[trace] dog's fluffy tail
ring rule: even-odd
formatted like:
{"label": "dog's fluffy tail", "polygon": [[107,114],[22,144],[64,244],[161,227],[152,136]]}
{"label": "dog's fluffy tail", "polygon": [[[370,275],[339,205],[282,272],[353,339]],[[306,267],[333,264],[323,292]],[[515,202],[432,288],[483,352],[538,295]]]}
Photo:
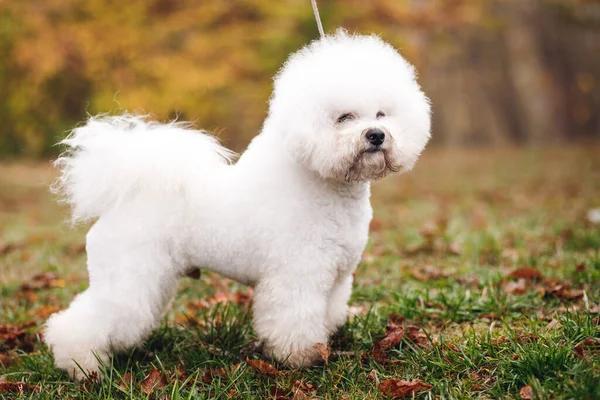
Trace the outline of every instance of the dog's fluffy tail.
{"label": "dog's fluffy tail", "polygon": [[203,184],[197,180],[214,175],[221,169],[229,164],[235,154],[220,145],[215,138],[202,132],[190,129],[188,124],[174,122],[167,124],[152,123],[142,116],[123,115],[94,117],[90,118],[85,125],[77,128],[59,144],[67,145],[67,150],[56,160],[55,164],[62,172],[52,189],[62,195],[72,208],[74,222],[89,220],[100,216],[137,193],[146,192],[151,196],[173,195],[186,190],[186,185]]}

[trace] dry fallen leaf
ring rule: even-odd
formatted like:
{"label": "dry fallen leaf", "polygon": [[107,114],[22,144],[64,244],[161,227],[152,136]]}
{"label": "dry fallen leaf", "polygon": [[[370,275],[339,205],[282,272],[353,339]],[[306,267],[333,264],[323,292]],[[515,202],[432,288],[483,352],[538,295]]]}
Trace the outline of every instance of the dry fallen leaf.
{"label": "dry fallen leaf", "polygon": [[569,283],[561,281],[557,279],[545,279],[543,283],[543,288],[541,288],[542,294],[558,297],[567,300],[574,300],[583,297],[583,290],[579,289],[572,289]]}
{"label": "dry fallen leaf", "polygon": [[0,343],[2,343],[4,347],[10,350],[17,349],[27,352],[33,351],[34,347],[34,338],[24,330],[35,325],[36,324],[32,322],[20,325],[12,325],[10,324],[0,325]]}
{"label": "dry fallen leaf", "polygon": [[523,387],[522,387],[519,392],[520,396],[522,400],[533,400],[533,393],[532,389],[530,385],[528,385]]}
{"label": "dry fallen leaf", "polygon": [[200,311],[209,308],[214,305],[219,304],[229,303],[229,302],[244,306],[249,306],[253,296],[253,292],[252,288],[247,288],[246,293],[242,292],[217,292],[214,296],[201,299],[188,301],[185,305],[189,311]]}
{"label": "dry fallen leaf", "polygon": [[123,390],[127,391],[133,386],[134,382],[132,374],[129,372],[123,375],[120,381],[119,385]]}
{"label": "dry fallen leaf", "polygon": [[40,387],[36,385],[29,385],[23,382],[0,382],[0,394],[8,393],[15,394],[26,394],[35,392],[36,393],[40,393]]}
{"label": "dry fallen leaf", "polygon": [[289,400],[288,394],[289,392],[283,389],[276,386],[271,386],[269,390],[269,399],[274,400]]}
{"label": "dry fallen leaf", "polygon": [[42,319],[46,319],[51,315],[61,310],[60,309],[57,305],[46,304],[38,308],[37,308],[33,311],[36,316]]}
{"label": "dry fallen leaf", "polygon": [[389,398],[397,399],[406,398],[420,391],[426,390],[430,390],[432,386],[428,384],[418,380],[414,381],[408,381],[397,379],[388,379],[378,384],[378,389],[385,395]]}
{"label": "dry fallen leaf", "polygon": [[246,361],[253,369],[262,374],[266,375],[270,377],[283,376],[283,372],[279,371],[271,364],[265,361],[261,360],[256,360],[246,357]]}
{"label": "dry fallen leaf", "polygon": [[523,294],[526,292],[527,288],[527,284],[525,278],[521,278],[516,281],[508,281],[503,284],[502,287],[505,292],[509,294]]}
{"label": "dry fallen leaf", "polygon": [[221,378],[227,376],[227,370],[224,368],[212,368],[208,370],[206,370],[202,376],[202,382],[207,383],[207,384],[212,383],[213,379],[217,378],[217,377]]}
{"label": "dry fallen leaf", "polygon": [[509,275],[514,278],[535,279],[540,279],[543,277],[542,276],[541,272],[537,269],[533,267],[529,266],[525,266],[512,271]]}
{"label": "dry fallen leaf", "polygon": [[417,345],[418,347],[426,349],[431,348],[431,344],[428,337],[423,330],[419,327],[415,325],[407,325],[407,332],[406,337]]}
{"label": "dry fallen leaf", "polygon": [[369,380],[373,382],[377,382],[378,381],[378,377],[377,372],[374,368],[369,374],[368,376]]}
{"label": "dry fallen leaf", "polygon": [[33,291],[42,289],[53,288],[61,288],[65,287],[66,283],[63,279],[59,279],[57,274],[53,272],[44,272],[36,275],[32,277],[30,281],[22,284],[20,288],[21,291]]}
{"label": "dry fallen leaf", "polygon": [[167,379],[163,372],[157,369],[153,369],[145,378],[141,383],[142,391],[146,394],[150,394],[157,390],[161,390],[167,386]]}
{"label": "dry fallen leaf", "polygon": [[390,359],[386,352],[387,350],[396,346],[399,344],[404,336],[404,328],[401,326],[393,322],[389,322],[386,328],[387,332],[385,337],[379,341],[374,344],[372,351],[372,358],[379,363],[384,364],[389,363]]}
{"label": "dry fallen leaf", "polygon": [[0,367],[8,368],[12,363],[14,357],[9,354],[5,353],[0,353]]}
{"label": "dry fallen leaf", "polygon": [[318,350],[322,359],[327,363],[329,358],[331,354],[331,348],[328,346],[321,343],[318,343],[312,347]]}
{"label": "dry fallen leaf", "polygon": [[430,281],[432,280],[446,278],[449,274],[445,271],[432,265],[426,265],[424,266],[416,267],[411,270],[411,273],[414,278],[421,281]]}
{"label": "dry fallen leaf", "polygon": [[600,352],[600,339],[592,338],[587,337],[583,342],[576,345],[574,349],[576,358],[587,358],[590,352],[594,354]]}
{"label": "dry fallen leaf", "polygon": [[312,394],[316,393],[316,385],[309,382],[305,382],[304,380],[296,380],[293,386],[293,400],[308,400]]}
{"label": "dry fallen leaf", "polygon": [[382,226],[383,228],[383,223],[380,219],[374,218],[370,221],[369,230],[371,232],[375,232],[381,230]]}

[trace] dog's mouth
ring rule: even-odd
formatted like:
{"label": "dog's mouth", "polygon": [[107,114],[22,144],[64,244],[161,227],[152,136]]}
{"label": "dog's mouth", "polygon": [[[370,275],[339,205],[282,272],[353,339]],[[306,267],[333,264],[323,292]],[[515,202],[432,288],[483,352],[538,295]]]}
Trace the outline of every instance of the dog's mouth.
{"label": "dog's mouth", "polygon": [[364,150],[363,153],[368,153],[373,154],[378,153],[382,153],[385,151],[379,146],[374,147]]}
{"label": "dog's mouth", "polygon": [[344,180],[349,183],[364,181],[374,181],[382,178],[390,173],[399,172],[403,167],[393,162],[391,152],[379,146],[373,146],[359,152],[355,157],[345,175]]}

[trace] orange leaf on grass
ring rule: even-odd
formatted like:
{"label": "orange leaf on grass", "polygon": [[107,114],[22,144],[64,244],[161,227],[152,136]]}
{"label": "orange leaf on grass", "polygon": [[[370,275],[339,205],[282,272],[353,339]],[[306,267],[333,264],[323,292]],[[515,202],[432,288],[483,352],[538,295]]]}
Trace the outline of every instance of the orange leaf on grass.
{"label": "orange leaf on grass", "polygon": [[119,383],[119,385],[123,390],[127,391],[133,384],[134,383],[133,376],[130,372],[126,372],[122,377]]}
{"label": "orange leaf on grass", "polygon": [[209,384],[212,383],[213,379],[218,378],[222,378],[226,376],[227,376],[227,370],[224,368],[212,368],[205,371],[202,376],[202,382]]}
{"label": "orange leaf on grass", "polygon": [[321,343],[318,343],[312,347],[318,350],[323,361],[327,362],[331,354],[331,348],[328,346]]}
{"label": "orange leaf on grass", "polygon": [[532,389],[530,385],[528,385],[523,387],[522,387],[519,392],[520,396],[522,400],[533,400],[533,393]]}
{"label": "orange leaf on grass", "polygon": [[386,328],[386,336],[375,344],[372,350],[372,358],[379,363],[384,364],[390,363],[389,357],[386,352],[387,350],[396,346],[401,342],[404,336],[405,332],[403,327],[393,322],[389,322]]}
{"label": "orange leaf on grass", "polygon": [[42,319],[46,319],[51,315],[61,310],[60,309],[57,305],[46,304],[34,310],[35,315],[40,318]]}
{"label": "orange leaf on grass", "polygon": [[542,273],[537,269],[533,267],[529,266],[525,266],[512,271],[509,275],[514,278],[535,279],[541,279],[542,277]]}
{"label": "orange leaf on grass", "polygon": [[266,375],[270,377],[283,376],[283,372],[279,371],[271,364],[265,361],[261,360],[256,360],[246,357],[246,362],[256,371],[262,374]]}
{"label": "orange leaf on grass", "polygon": [[4,353],[0,353],[0,367],[8,368],[12,363],[15,357],[11,356],[10,354]]}
{"label": "orange leaf on grass", "polygon": [[0,382],[0,394],[8,393],[15,394],[26,394],[35,392],[36,393],[40,393],[40,387],[36,385],[29,385],[24,382]]}
{"label": "orange leaf on grass", "polygon": [[142,390],[145,394],[150,394],[157,390],[161,390],[167,386],[167,379],[163,372],[157,369],[153,369],[145,379],[141,382],[141,386]]}
{"label": "orange leaf on grass", "polygon": [[515,282],[516,281],[511,281],[505,282],[502,286],[503,289],[506,293],[515,295],[516,294],[523,294],[527,291],[527,286],[526,279],[522,278],[520,278]]}
{"label": "orange leaf on grass", "polygon": [[18,349],[28,353],[34,350],[34,338],[25,331],[25,329],[35,325],[32,321],[26,324],[16,325],[8,324],[0,325],[0,341],[7,349]]}
{"label": "orange leaf on grass", "polygon": [[397,379],[388,379],[378,384],[378,389],[385,395],[389,398],[400,399],[410,397],[414,394],[420,391],[432,389],[433,386],[418,380],[414,381],[409,381]]}
{"label": "orange leaf on grass", "polygon": [[65,287],[66,283],[63,279],[59,279],[57,274],[53,272],[44,272],[36,275],[32,277],[30,281],[22,284],[20,288],[21,291],[33,291],[42,289],[53,288],[61,288]]}
{"label": "orange leaf on grass", "polygon": [[425,349],[431,348],[431,343],[429,339],[423,330],[419,327],[415,325],[408,325],[407,328],[407,333],[406,337],[413,342],[419,347]]}

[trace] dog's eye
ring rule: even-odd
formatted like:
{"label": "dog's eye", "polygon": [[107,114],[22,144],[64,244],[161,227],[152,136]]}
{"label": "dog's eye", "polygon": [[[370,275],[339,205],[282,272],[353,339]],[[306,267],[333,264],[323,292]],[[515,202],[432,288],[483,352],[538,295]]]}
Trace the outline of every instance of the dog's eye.
{"label": "dog's eye", "polygon": [[355,116],[351,113],[345,113],[343,114],[337,118],[337,123],[341,123],[354,120],[355,118]]}
{"label": "dog's eye", "polygon": [[386,116],[384,112],[380,111],[378,113],[377,111],[376,118],[378,119],[382,118]]}

